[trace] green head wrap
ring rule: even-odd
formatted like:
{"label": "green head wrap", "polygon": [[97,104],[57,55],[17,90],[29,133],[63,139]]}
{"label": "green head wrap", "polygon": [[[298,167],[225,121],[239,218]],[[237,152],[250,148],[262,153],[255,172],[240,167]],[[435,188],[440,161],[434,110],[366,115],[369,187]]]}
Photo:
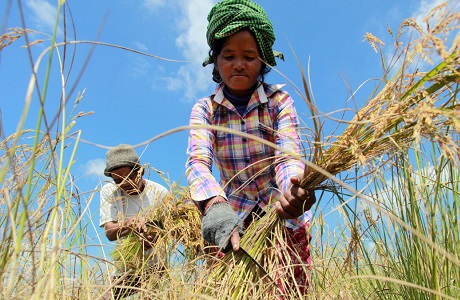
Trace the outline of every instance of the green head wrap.
{"label": "green head wrap", "polygon": [[[216,39],[226,38],[244,28],[248,28],[255,36],[261,52],[261,57],[269,66],[276,66],[275,57],[276,56],[283,60],[283,54],[272,50],[272,47],[276,38],[274,32],[272,24],[265,11],[261,6],[250,0],[225,0],[216,4],[211,10],[207,18],[208,24],[206,36],[208,45],[211,47]],[[213,62],[209,56],[202,65],[205,66]],[[218,74],[213,74],[215,78],[221,79]]]}

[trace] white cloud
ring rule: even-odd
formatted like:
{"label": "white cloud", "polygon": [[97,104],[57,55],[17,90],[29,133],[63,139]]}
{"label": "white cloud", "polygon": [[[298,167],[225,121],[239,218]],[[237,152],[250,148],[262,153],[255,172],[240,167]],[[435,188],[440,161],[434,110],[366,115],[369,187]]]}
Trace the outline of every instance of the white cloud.
{"label": "white cloud", "polygon": [[144,43],[137,41],[134,42],[135,48],[135,49],[143,52],[148,52],[148,48]]}
{"label": "white cloud", "polygon": [[[439,202],[443,199],[453,199],[455,196],[455,188],[450,187],[459,185],[460,171],[456,168],[451,170],[447,167],[442,169],[440,174],[437,166],[433,166],[429,162],[420,169],[415,169],[408,175],[403,172],[399,172],[396,176],[391,175],[391,177],[381,182],[379,186],[371,186],[370,191],[365,194],[370,194],[377,204],[384,208],[384,211],[390,211],[398,216],[401,215],[406,205],[413,205],[412,202],[408,203],[405,199],[409,199],[409,192],[416,201],[424,201]],[[383,212],[377,212],[374,205],[364,202],[362,204],[363,209],[368,209],[374,219]],[[420,206],[419,210],[424,210],[426,206]],[[412,189],[407,188],[410,183]]]}
{"label": "white cloud", "polygon": [[106,164],[104,159],[95,159],[88,161],[82,168],[82,173],[87,176],[91,176],[104,177],[104,172],[105,166]]}
{"label": "white cloud", "polygon": [[[424,20],[428,13],[434,8],[445,2],[445,0],[422,0],[416,8],[411,12],[411,16],[422,29],[425,30],[427,29],[427,24]],[[394,48],[390,48],[386,51],[385,56],[387,62],[392,62],[393,64],[392,70],[389,74],[393,76],[395,72],[401,68],[405,58],[404,56],[396,61],[394,61]],[[421,60],[417,60],[417,64],[412,65],[407,71],[412,72],[416,69],[423,70],[429,69],[433,66],[433,62],[427,61]],[[414,38],[411,31],[404,33],[404,35],[408,40]],[[433,17],[431,20],[432,21],[436,20]],[[415,36],[418,38],[418,35]]]}
{"label": "white cloud", "polygon": [[144,57],[138,56],[137,56],[131,64],[131,68],[129,72],[129,75],[135,78],[142,76],[143,76],[149,73],[149,63]]}
{"label": "white cloud", "polygon": [[174,16],[175,23],[173,29],[177,33],[176,44],[177,48],[181,54],[183,59],[186,63],[178,67],[177,71],[157,74],[158,78],[152,85],[153,88],[165,88],[172,91],[183,93],[182,99],[187,102],[194,101],[199,97],[204,96],[203,93],[210,90],[214,84],[212,80],[212,67],[203,68],[202,63],[208,54],[209,48],[206,41],[207,16],[212,7],[218,0],[143,0],[143,6],[156,16],[167,13],[169,17]]}
{"label": "white cloud", "polygon": [[[48,1],[44,0],[26,0],[25,4],[26,4],[27,8],[31,10],[32,16],[31,20],[35,20],[36,24],[34,24],[40,28],[40,30],[45,30],[49,32],[45,32],[51,34],[55,24],[57,11],[57,7],[52,5]],[[61,34],[61,30],[58,28],[57,34],[59,35]]]}
{"label": "white cloud", "polygon": [[430,10],[446,1],[444,0],[421,0],[420,5],[416,10],[413,15],[413,17],[422,28],[424,28],[423,20]]}
{"label": "white cloud", "polygon": [[144,0],[143,2],[143,6],[150,10],[154,11],[155,10],[165,5],[166,1],[164,0]]}
{"label": "white cloud", "polygon": [[178,0],[177,7],[179,15],[177,19],[181,20],[176,24],[179,34],[176,40],[176,44],[180,50],[184,59],[190,62],[186,65],[180,67],[176,73],[165,78],[167,89],[174,91],[182,90],[183,92],[185,101],[193,101],[205,91],[213,84],[210,66],[203,69],[202,64],[208,53],[209,48],[206,42],[207,15],[215,3],[211,0]]}
{"label": "white cloud", "polygon": [[207,20],[207,16],[213,5],[212,0],[183,0],[183,12],[182,10],[183,17],[182,21],[179,25],[181,33],[176,40],[177,44],[183,51],[184,56],[189,60],[193,62],[202,62],[208,51],[208,47],[205,36],[206,34]]}

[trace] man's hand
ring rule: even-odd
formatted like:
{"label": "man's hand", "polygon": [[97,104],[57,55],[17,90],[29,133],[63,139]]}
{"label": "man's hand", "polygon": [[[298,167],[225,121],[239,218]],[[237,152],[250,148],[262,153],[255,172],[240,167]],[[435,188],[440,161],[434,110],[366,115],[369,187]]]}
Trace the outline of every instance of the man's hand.
{"label": "man's hand", "polygon": [[127,218],[122,221],[110,221],[104,224],[107,238],[111,241],[114,241],[121,237],[125,237],[131,232],[142,232],[142,225],[139,220],[136,216],[132,216]]}
{"label": "man's hand", "polygon": [[202,221],[202,233],[204,240],[213,245],[216,245],[225,252],[233,248],[234,251],[238,251],[239,247],[240,235],[243,235],[243,226],[241,221],[237,214],[230,205],[228,202],[221,202],[220,203],[212,204],[206,211]]}
{"label": "man's hand", "polygon": [[276,203],[276,209],[279,216],[285,219],[293,219],[301,216],[304,212],[309,210],[316,201],[316,198],[313,190],[307,190],[300,187],[299,185],[301,181],[298,177],[291,177],[291,186],[284,193],[284,195],[280,195],[279,199]]}
{"label": "man's hand", "polygon": [[139,238],[139,240],[144,249],[148,249],[152,248],[155,241],[155,235],[143,232],[138,234]]}
{"label": "man's hand", "polygon": [[139,217],[137,216],[133,216],[126,218],[124,222],[123,227],[128,228],[132,231],[135,232],[143,232],[145,227],[143,223]]}

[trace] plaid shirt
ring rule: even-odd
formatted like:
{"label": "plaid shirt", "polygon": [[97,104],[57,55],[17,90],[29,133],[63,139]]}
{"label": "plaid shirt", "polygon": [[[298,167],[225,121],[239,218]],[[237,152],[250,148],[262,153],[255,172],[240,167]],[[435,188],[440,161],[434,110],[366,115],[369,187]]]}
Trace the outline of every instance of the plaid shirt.
{"label": "plaid shirt", "polygon": [[[253,93],[243,116],[239,114],[232,104],[223,96],[223,85],[219,85],[212,96],[198,100],[191,111],[190,125],[215,125],[250,134],[271,142],[284,149],[284,153],[249,138],[221,131],[208,129],[190,129],[187,153],[186,174],[192,199],[199,202],[220,195],[227,199],[242,220],[258,205],[263,208],[276,200],[280,193],[285,191],[290,185],[290,177],[303,175],[304,165],[300,160],[290,157],[286,153],[301,153],[300,139],[297,130],[299,122],[292,99],[287,92],[281,90],[283,85],[271,85],[263,84]],[[292,220],[286,220],[286,227],[297,229],[311,219],[311,212],[306,212],[303,216]],[[215,160],[220,176],[220,184],[212,174],[212,165]]]}

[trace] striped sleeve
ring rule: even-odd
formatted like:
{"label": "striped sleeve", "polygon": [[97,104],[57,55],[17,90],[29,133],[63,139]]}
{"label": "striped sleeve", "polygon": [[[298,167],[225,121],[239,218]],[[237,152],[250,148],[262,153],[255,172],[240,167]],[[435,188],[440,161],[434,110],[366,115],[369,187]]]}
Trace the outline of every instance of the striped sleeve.
{"label": "striped sleeve", "polygon": [[[214,134],[212,130],[199,128],[201,129],[190,129],[189,134],[187,153],[188,158],[186,164],[186,175],[191,195],[193,201],[202,201],[210,198],[214,196],[221,195],[225,197],[225,193],[215,178],[212,174],[213,154]],[[211,125],[210,117],[212,108],[211,100],[208,98],[203,98],[196,103],[192,110],[190,120],[190,125]]]}
{"label": "striped sleeve", "polygon": [[278,158],[276,168],[276,181],[278,186],[283,192],[287,190],[290,184],[290,178],[296,176],[302,178],[304,169],[304,165],[298,156],[297,159],[288,153],[293,153],[299,156],[301,155],[301,140],[298,132],[299,126],[299,120],[292,99],[287,92],[278,92],[276,94],[278,105],[276,120],[274,124],[274,128],[276,132],[275,143],[284,150],[283,152],[276,150],[275,154]]}

